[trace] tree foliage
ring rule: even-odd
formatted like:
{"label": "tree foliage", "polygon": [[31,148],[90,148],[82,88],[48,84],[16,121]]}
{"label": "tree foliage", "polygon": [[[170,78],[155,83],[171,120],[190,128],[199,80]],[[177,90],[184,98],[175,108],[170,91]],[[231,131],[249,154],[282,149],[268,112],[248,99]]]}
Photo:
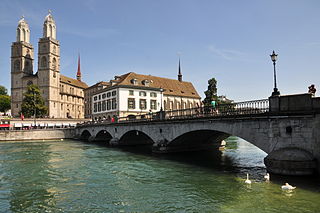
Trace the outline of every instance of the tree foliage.
{"label": "tree foliage", "polygon": [[42,117],[47,114],[47,108],[44,104],[44,101],[40,93],[40,90],[38,86],[33,84],[29,85],[26,93],[24,93],[24,100],[23,98],[21,113],[26,117],[30,117],[34,116],[35,113],[36,115],[36,117]]}
{"label": "tree foliage", "polygon": [[208,89],[204,92],[206,97],[205,98],[203,101],[204,106],[210,106],[212,101],[218,101],[217,90],[217,82],[215,78],[212,78],[208,80]]}
{"label": "tree foliage", "polygon": [[218,105],[223,104],[228,104],[232,103],[232,100],[227,99],[225,96],[218,96],[217,93],[217,82],[215,78],[212,78],[208,80],[208,89],[204,92],[206,96],[204,100],[203,101],[204,106],[211,106],[212,101],[215,101]]}
{"label": "tree foliage", "polygon": [[10,109],[11,107],[11,101],[10,96],[6,95],[0,95],[0,112],[4,112],[4,113]]}
{"label": "tree foliage", "polygon": [[0,95],[9,95],[7,93],[7,89],[3,86],[0,85]]}

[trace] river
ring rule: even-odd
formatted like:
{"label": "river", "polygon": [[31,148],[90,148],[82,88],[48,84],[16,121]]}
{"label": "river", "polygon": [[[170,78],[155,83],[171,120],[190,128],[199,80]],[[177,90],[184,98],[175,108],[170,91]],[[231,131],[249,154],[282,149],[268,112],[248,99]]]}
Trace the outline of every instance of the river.
{"label": "river", "polygon": [[[116,148],[70,140],[59,141],[9,142],[0,142],[0,212],[118,212],[220,212],[225,213],[258,212],[298,212],[320,212],[320,181],[318,177],[291,177],[271,175],[271,182],[265,182],[263,178],[266,171],[262,159],[267,155],[252,145],[236,137],[229,137],[227,141],[226,149],[220,152],[213,150],[200,152],[163,155],[150,153],[149,147],[141,148]],[[298,188],[292,192],[282,192],[281,187],[286,181]],[[249,186],[245,184],[246,173],[248,172],[253,183]]]}

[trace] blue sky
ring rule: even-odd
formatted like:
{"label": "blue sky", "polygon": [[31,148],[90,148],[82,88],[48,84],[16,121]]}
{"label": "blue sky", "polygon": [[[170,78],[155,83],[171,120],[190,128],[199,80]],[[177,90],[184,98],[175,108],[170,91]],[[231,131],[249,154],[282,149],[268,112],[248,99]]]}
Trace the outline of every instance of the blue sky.
{"label": "blue sky", "polygon": [[[282,95],[307,92],[307,88],[312,82],[320,90],[320,0],[271,0],[267,1],[251,0],[106,0],[58,0],[52,1],[30,0],[1,0],[0,7],[0,84],[10,88],[10,47],[15,38],[16,27],[20,18],[23,14],[31,29],[31,41],[37,53],[37,43],[42,34],[42,27],[44,19],[50,8],[57,25],[57,37],[61,45],[61,74],[75,78],[77,67],[77,55],[81,53],[81,68],[84,82],[90,85],[102,80],[109,80],[116,76],[132,71],[138,73],[173,78],[177,78],[178,53],[181,53],[181,61],[183,80],[192,82],[202,97],[207,87],[207,80],[215,76],[218,82],[218,94],[224,95],[236,101],[250,100],[267,98],[273,90],[273,66],[269,56],[273,49],[279,54],[277,64],[278,87]],[[33,70],[37,70],[37,57]]]}

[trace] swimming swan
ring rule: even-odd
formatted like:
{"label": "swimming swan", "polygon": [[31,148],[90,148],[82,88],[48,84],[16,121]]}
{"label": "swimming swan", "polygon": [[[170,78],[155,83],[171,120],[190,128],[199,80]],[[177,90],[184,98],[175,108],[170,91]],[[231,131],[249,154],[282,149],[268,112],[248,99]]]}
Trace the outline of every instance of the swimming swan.
{"label": "swimming swan", "polygon": [[245,181],[246,184],[251,184],[251,180],[249,180],[249,174],[247,172],[247,179]]}
{"label": "swimming swan", "polygon": [[295,187],[294,187],[287,183],[286,182],[284,186],[283,184],[281,187],[282,190],[292,190],[297,188]]}
{"label": "swimming swan", "polygon": [[264,177],[265,180],[268,181],[270,180],[270,176],[269,173],[266,173],[266,175]]}

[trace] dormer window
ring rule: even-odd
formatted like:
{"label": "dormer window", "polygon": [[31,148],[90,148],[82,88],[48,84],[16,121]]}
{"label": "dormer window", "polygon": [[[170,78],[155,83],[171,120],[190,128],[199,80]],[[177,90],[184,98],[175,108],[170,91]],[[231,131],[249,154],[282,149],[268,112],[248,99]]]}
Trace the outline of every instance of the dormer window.
{"label": "dormer window", "polygon": [[115,80],[117,81],[120,80],[120,76],[115,76],[114,79]]}
{"label": "dormer window", "polygon": [[137,79],[131,79],[130,83],[131,81],[131,84],[135,85],[139,84],[138,83]]}
{"label": "dormer window", "polygon": [[148,87],[150,86],[150,81],[146,79],[142,81],[142,84]]}

